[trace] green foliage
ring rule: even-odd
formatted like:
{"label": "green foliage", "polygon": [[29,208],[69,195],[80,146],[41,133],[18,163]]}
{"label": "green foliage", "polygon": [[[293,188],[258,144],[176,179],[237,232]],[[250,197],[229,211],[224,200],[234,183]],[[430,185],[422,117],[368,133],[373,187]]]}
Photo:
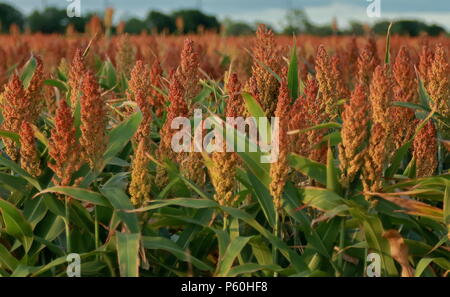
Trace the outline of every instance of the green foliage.
{"label": "green foliage", "polygon": [[147,25],[146,22],[140,19],[136,18],[130,18],[132,19],[128,19],[125,24],[125,32],[131,34],[139,34],[143,31],[147,29]]}
{"label": "green foliage", "polygon": [[[422,33],[426,33],[431,36],[437,36],[447,31],[445,29],[437,25],[429,25],[423,22],[414,20],[399,20],[394,23],[392,27],[391,33],[394,35],[404,35],[413,37],[417,37]],[[373,32],[380,35],[385,35],[390,24],[389,20],[376,23],[373,27]]]}
{"label": "green foliage", "polygon": [[22,29],[25,22],[24,15],[23,17],[22,13],[12,6],[8,4],[4,3],[0,3],[0,32],[8,32],[9,28],[12,24],[16,24],[17,25]]}
{"label": "green foliage", "polygon": [[165,14],[158,11],[150,11],[145,21],[149,27],[149,28],[152,32],[154,30],[159,33],[166,31],[169,33],[173,33],[176,29],[175,22],[173,18]]}
{"label": "green foliage", "polygon": [[238,22],[228,19],[227,19],[223,21],[223,25],[225,26],[225,34],[228,36],[243,36],[252,35],[256,32],[255,31],[254,27],[244,22]]}
{"label": "green foliage", "polygon": [[27,22],[32,32],[53,33],[64,33],[68,24],[73,24],[76,31],[80,32],[84,32],[85,25],[90,18],[90,16],[85,17],[81,17],[69,18],[65,9],[60,9],[53,7],[49,7],[42,11],[37,10],[28,15]]}
{"label": "green foliage", "polygon": [[183,21],[184,26],[183,31],[184,34],[191,33],[196,33],[201,26],[207,30],[213,30],[217,31],[220,29],[220,25],[216,17],[214,16],[207,15],[202,12],[198,10],[179,10],[172,13],[172,18],[176,20],[176,19],[181,18]]}

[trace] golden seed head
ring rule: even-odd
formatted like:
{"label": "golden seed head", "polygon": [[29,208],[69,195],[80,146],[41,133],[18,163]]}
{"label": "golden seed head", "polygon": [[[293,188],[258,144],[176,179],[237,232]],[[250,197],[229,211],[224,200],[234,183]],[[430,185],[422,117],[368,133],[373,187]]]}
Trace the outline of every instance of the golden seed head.
{"label": "golden seed head", "polygon": [[280,49],[277,47],[273,32],[261,24],[257,31],[257,38],[255,46],[253,50],[254,56],[254,60],[252,68],[252,76],[246,85],[245,90],[254,96],[262,106],[268,117],[272,116],[276,108],[276,104],[278,96],[278,91],[280,84],[276,78],[266,68],[266,67],[270,68],[272,72],[279,74],[282,67],[282,62]]}
{"label": "golden seed head", "polygon": [[324,46],[320,46],[317,53],[316,62],[316,77],[319,84],[319,90],[322,97],[326,113],[330,120],[333,120],[339,116],[339,108],[338,101],[347,97],[348,96],[348,92],[344,83],[342,73],[340,70],[340,62],[337,56],[330,58]]}
{"label": "golden seed head", "polygon": [[140,207],[148,203],[151,199],[150,190],[151,192],[151,179],[148,166],[150,161],[146,154],[146,145],[144,140],[141,140],[134,154],[132,164],[131,181],[129,187],[129,192],[131,197],[131,201],[133,205]]}
{"label": "golden seed head", "polygon": [[368,127],[369,105],[368,101],[365,95],[364,88],[360,85],[358,85],[352,94],[349,102],[345,106],[342,115],[343,123],[341,133],[342,141],[339,147],[339,156],[340,166],[342,173],[341,179],[344,185],[348,186],[354,179],[356,175],[363,165],[364,161],[364,156],[366,149],[364,146],[368,137]]}
{"label": "golden seed head", "polygon": [[[30,102],[25,95],[25,91],[21,82],[18,76],[15,73],[6,85],[2,97],[1,105],[2,113],[4,119],[1,125],[2,129],[12,132],[19,132],[21,124],[29,113],[30,107]],[[19,155],[19,149],[16,143],[9,138],[3,137],[2,139],[4,143],[7,155],[14,161],[18,159]]]}
{"label": "golden seed head", "polygon": [[374,72],[376,67],[380,64],[377,54],[374,50],[373,46],[369,42],[365,47],[362,52],[361,52],[357,62],[357,83],[363,86],[367,91],[368,89]]}
{"label": "golden seed head", "polygon": [[414,140],[413,146],[414,150],[413,154],[416,162],[416,173],[417,177],[426,177],[431,176],[435,173],[438,163],[437,156],[438,146],[437,141],[436,130],[432,120],[429,120],[426,125],[422,128],[416,136]]}
{"label": "golden seed head", "polygon": [[64,186],[70,185],[73,174],[80,168],[81,164],[79,156],[81,151],[81,149],[76,137],[76,132],[73,123],[73,119],[71,111],[65,100],[61,100],[57,112],[55,119],[55,127],[52,131],[49,146],[49,154],[55,162],[48,162],[49,169],[50,167],[57,177],[54,180],[55,185]]}
{"label": "golden seed head", "polygon": [[161,116],[165,110],[166,104],[165,106],[166,101],[164,97],[158,89],[162,90],[162,84],[161,79],[163,75],[163,71],[158,58],[156,58],[153,63],[150,74],[150,78],[151,86],[150,92],[153,106],[154,106],[155,112],[157,116]]}
{"label": "golden seed head", "polygon": [[131,73],[131,78],[129,82],[128,99],[136,102],[142,114],[143,119],[139,126],[138,130],[135,135],[135,139],[136,143],[140,143],[143,138],[148,149],[150,144],[149,138],[151,130],[152,116],[152,104],[150,94],[152,88],[150,78],[150,70],[148,66],[144,64],[143,60],[138,60],[136,64]]}
{"label": "golden seed head", "polygon": [[392,133],[393,125],[391,117],[393,94],[393,82],[388,65],[382,66],[381,65],[376,68],[370,88],[370,94],[369,99],[371,106],[372,123],[382,125],[386,138],[386,150],[389,156],[393,152],[392,137]]}
{"label": "golden seed head", "polygon": [[21,167],[25,170],[31,175],[36,177],[41,174],[40,165],[40,161],[39,154],[37,149],[33,130],[31,126],[27,121],[23,121],[21,127],[20,134],[19,132],[21,145],[20,148],[20,161]]}
{"label": "golden seed head", "polygon": [[236,197],[234,193],[236,186],[236,170],[238,162],[238,158],[236,154],[229,152],[213,152],[211,156],[213,163],[210,168],[209,173],[211,180],[216,192],[214,196],[215,200],[222,206],[228,206],[233,207]]}
{"label": "golden seed head", "polygon": [[108,139],[106,132],[106,128],[107,118],[104,97],[101,96],[100,89],[95,76],[90,70],[84,75],[81,102],[81,124],[80,128],[82,133],[80,139],[80,143],[82,147],[84,160],[89,164],[92,169],[97,169],[101,164],[103,154],[106,150]]}
{"label": "golden seed head", "polygon": [[245,108],[243,99],[241,95],[241,85],[238,79],[237,73],[231,73],[228,78],[225,85],[225,89],[228,96],[226,107],[225,115],[228,117],[235,117],[244,116],[245,112]]}
{"label": "golden seed head", "polygon": [[285,185],[288,178],[289,170],[288,160],[287,159],[289,151],[289,141],[287,135],[289,123],[288,112],[290,108],[290,104],[291,100],[286,80],[283,80],[280,89],[277,106],[275,113],[275,117],[277,117],[279,121],[278,131],[276,128],[273,134],[272,144],[277,141],[279,145],[275,145],[274,149],[278,155],[278,160],[271,164],[270,171],[271,181],[269,189],[274,201],[274,204],[277,211],[281,211],[282,205],[281,197]]}
{"label": "golden seed head", "polygon": [[[413,64],[408,50],[406,46],[403,46],[397,56],[393,68],[393,76],[395,80],[394,93],[394,101],[412,103],[418,103],[417,80]],[[394,106],[396,107],[391,107],[393,127],[395,133],[393,134],[394,148],[396,150],[406,143],[413,135],[415,128],[413,124],[415,117],[414,111],[408,108]]]}
{"label": "golden seed head", "polygon": [[450,118],[450,66],[448,61],[447,54],[445,49],[442,45],[438,45],[435,50],[434,57],[431,67],[428,73],[428,91],[432,101],[432,105],[437,107],[437,109],[444,117]]}
{"label": "golden seed head", "polygon": [[70,103],[73,111],[74,110],[78,102],[81,91],[83,80],[84,75],[86,72],[86,68],[84,63],[83,52],[81,48],[78,48],[75,53],[70,69],[69,75],[68,84],[70,88],[71,95],[70,96]]}
{"label": "golden seed head", "polygon": [[184,98],[189,102],[196,96],[197,96],[201,89],[199,82],[200,77],[199,72],[199,58],[193,40],[189,39],[185,40],[183,48],[181,54],[181,58],[180,65],[177,70],[176,74],[177,78],[184,87]]}
{"label": "golden seed head", "polygon": [[383,179],[383,172],[385,167],[387,154],[386,150],[387,136],[385,129],[380,123],[375,123],[372,127],[369,141],[369,145],[364,159],[364,163],[362,175],[363,187],[365,192],[378,192],[382,190],[383,184],[382,177]]}
{"label": "golden seed head", "polygon": [[129,36],[126,34],[122,34],[119,38],[117,46],[118,47],[115,58],[117,66],[117,72],[125,75],[129,79],[132,68],[135,63],[136,55],[136,49],[131,42]]}

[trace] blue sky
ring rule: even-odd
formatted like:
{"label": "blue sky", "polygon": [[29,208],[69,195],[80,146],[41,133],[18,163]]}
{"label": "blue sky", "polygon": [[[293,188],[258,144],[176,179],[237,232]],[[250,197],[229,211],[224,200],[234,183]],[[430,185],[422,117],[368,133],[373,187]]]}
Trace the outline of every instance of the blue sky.
{"label": "blue sky", "polygon": [[[250,22],[261,21],[269,22],[276,27],[280,26],[288,9],[297,8],[303,8],[315,23],[327,23],[335,16],[341,26],[346,26],[350,20],[357,20],[371,23],[377,19],[367,18],[366,7],[370,4],[369,0],[81,0],[82,14],[94,10],[102,10],[106,5],[116,7],[116,19],[123,19],[134,16],[144,17],[148,10],[155,9],[167,12],[182,8],[200,8],[206,12],[217,15],[221,19],[228,18]],[[380,0],[381,4],[381,17],[385,19],[406,18],[417,18],[432,23],[438,23],[450,30],[450,0]],[[69,0],[10,0],[4,1],[0,0],[0,2],[9,2],[27,14],[34,9],[39,9],[46,5],[67,6]]]}

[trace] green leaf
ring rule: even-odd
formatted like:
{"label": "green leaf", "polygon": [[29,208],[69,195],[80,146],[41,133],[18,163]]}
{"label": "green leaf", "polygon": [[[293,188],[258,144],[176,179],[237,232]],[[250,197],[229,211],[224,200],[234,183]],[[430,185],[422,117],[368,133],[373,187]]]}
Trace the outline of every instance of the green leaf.
{"label": "green leaf", "polygon": [[222,210],[227,213],[234,217],[239,219],[245,222],[257,231],[270,242],[273,246],[277,248],[281,253],[293,266],[295,270],[299,272],[306,269],[306,265],[298,255],[298,254],[289,248],[284,241],[275,236],[270,232],[262,226],[253,218],[247,213],[241,210],[233,208],[227,207],[221,207]]}
{"label": "green leaf", "polygon": [[203,271],[212,271],[213,269],[211,266],[198,259],[182,249],[174,242],[168,239],[161,237],[155,237],[143,236],[142,239],[143,244],[146,249],[162,250],[166,251],[170,253],[180,260],[186,262],[190,263],[197,268]]}
{"label": "green leaf", "polygon": [[326,189],[311,187],[306,187],[302,189],[299,189],[300,195],[303,198],[302,201],[304,204],[322,211],[329,211],[333,210],[338,207],[346,204],[346,201],[340,196],[334,192]]}
{"label": "green leaf", "polygon": [[413,142],[409,141],[399,148],[395,153],[392,159],[390,167],[386,170],[385,174],[386,178],[392,178],[396,173],[405,157],[406,157],[412,143]]}
{"label": "green leaf", "polygon": [[130,201],[129,197],[120,189],[116,188],[103,187],[100,190],[103,195],[107,198],[116,211],[121,220],[123,220],[128,227],[131,233],[140,233],[139,223],[136,214],[127,212],[125,211],[134,210],[134,208]]}
{"label": "green leaf", "polygon": [[252,117],[257,118],[261,117],[265,117],[267,116],[258,101],[251,95],[247,93],[243,93],[242,96],[246,105],[247,109],[251,115]]}
{"label": "green leaf", "polygon": [[[38,269],[31,274],[32,278],[40,275],[56,267],[67,264],[67,256],[63,256],[56,259],[45,265],[38,267]],[[101,253],[97,251],[93,251],[91,252],[80,254],[81,261],[82,260],[89,257],[99,253]]]}
{"label": "green leaf", "polygon": [[20,144],[20,138],[18,134],[13,132],[8,131],[0,129],[0,137],[8,138],[12,140],[18,144]]}
{"label": "green leaf", "polygon": [[275,221],[276,213],[275,208],[273,203],[273,199],[269,191],[266,186],[261,183],[249,170],[247,174],[250,181],[256,194],[256,197],[270,226],[275,227]]}
{"label": "green leaf", "polygon": [[431,99],[424,85],[423,81],[420,76],[420,75],[416,68],[416,73],[419,84],[419,96],[422,107],[423,105],[426,109],[427,110],[431,110],[430,105]]}
{"label": "green leaf", "polygon": [[63,92],[67,92],[69,88],[68,87],[66,83],[62,81],[54,79],[49,79],[44,81],[44,84],[48,86],[52,86],[57,88],[61,91]]}
{"label": "green leaf", "polygon": [[18,265],[20,263],[19,262],[8,250],[4,245],[0,244],[0,267],[3,267],[11,271],[14,271]]}
{"label": "green leaf", "polygon": [[327,161],[327,189],[336,193],[339,194],[342,192],[341,185],[339,182],[339,173],[336,167],[335,166],[333,152],[330,143],[328,144]]}
{"label": "green leaf", "polygon": [[238,237],[231,241],[226,250],[224,256],[219,264],[218,269],[217,276],[229,276],[228,274],[236,258],[241,252],[242,250],[247,244],[251,238],[252,237]]}
{"label": "green leaf", "polygon": [[0,184],[2,184],[9,190],[14,191],[14,190],[22,192],[26,191],[27,182],[23,178],[3,173],[0,172]]}
{"label": "green leaf", "polygon": [[295,43],[291,53],[291,57],[289,65],[288,76],[288,87],[291,98],[291,99],[296,100],[299,94],[299,82],[298,71],[297,50]]}
{"label": "green leaf", "polygon": [[301,173],[315,180],[323,185],[327,185],[327,170],[326,166],[322,164],[296,154],[290,154],[288,158],[290,166]]}
{"label": "green leaf", "polygon": [[197,96],[192,99],[192,103],[195,103],[204,102],[205,98],[206,99],[211,95],[212,91],[211,87],[207,86],[204,86],[200,93]]}
{"label": "green leaf", "polygon": [[10,203],[0,198],[0,208],[6,228],[6,233],[7,233],[16,238],[21,242],[26,252],[28,252],[32,244],[33,240],[33,234],[31,226],[24,216],[20,210]]}
{"label": "green leaf", "polygon": [[450,182],[447,182],[447,184],[444,195],[443,200],[443,204],[444,206],[443,211],[444,211],[443,215],[444,219],[444,223],[448,226],[449,230],[449,235],[450,233]]}
{"label": "green leaf", "polygon": [[110,60],[103,62],[103,64],[99,75],[100,79],[99,82],[102,87],[107,90],[109,90],[115,87],[117,83],[117,81],[116,72]]}
{"label": "green leaf", "polygon": [[48,209],[42,199],[26,199],[28,200],[24,201],[23,214],[34,230],[35,226],[44,218],[48,210]]}
{"label": "green leaf", "polygon": [[138,209],[132,210],[128,212],[148,212],[146,211],[162,208],[168,206],[179,206],[187,208],[201,209],[206,208],[215,208],[220,206],[215,201],[208,199],[184,198],[173,198],[175,199],[157,200],[149,201],[149,205]]}
{"label": "green leaf", "polygon": [[23,69],[20,78],[23,84],[25,90],[26,89],[27,89],[34,75],[35,70],[37,66],[37,61],[35,57],[34,56],[30,56],[32,57],[28,60]]}
{"label": "green leaf", "polygon": [[407,108],[415,110],[419,110],[428,112],[431,111],[427,108],[421,105],[413,103],[408,102],[396,101],[391,104],[394,106],[395,106]]}
{"label": "green leaf", "polygon": [[2,164],[10,169],[26,180],[38,190],[40,191],[41,187],[38,181],[30,175],[18,165],[12,161],[0,155],[0,164]]}
{"label": "green leaf", "polygon": [[315,130],[328,129],[338,129],[342,127],[342,125],[338,123],[334,122],[329,122],[327,123],[319,124],[305,129],[289,131],[288,134],[288,135],[292,135],[300,133],[303,133]]}
{"label": "green leaf", "polygon": [[120,271],[120,275],[123,277],[139,277],[139,252],[140,234],[131,234],[119,232],[117,235],[117,243],[118,259]]}
{"label": "green leaf", "polygon": [[364,232],[368,247],[370,249],[380,255],[382,262],[381,268],[385,276],[398,276],[398,272],[391,256],[390,246],[387,240],[381,235],[385,232],[381,221],[378,217],[364,213],[354,208],[349,211],[358,219],[359,219],[363,227]]}
{"label": "green leaf", "polygon": [[[235,129],[231,129],[231,127],[225,122],[215,115],[212,120],[216,126],[217,132],[221,133],[227,138],[225,138],[227,142],[235,144],[234,148],[237,153],[244,162],[247,168],[267,187],[269,186],[271,180],[269,172],[270,170],[270,163],[263,163],[262,160],[263,154],[260,152],[240,152],[235,148],[237,148],[236,144],[240,142],[245,143],[245,147],[248,148],[250,143],[249,138],[243,133]],[[225,129],[234,131],[234,133],[225,133],[224,127],[228,127]],[[234,140],[235,136],[237,136],[237,141]]]}
{"label": "green leaf", "polygon": [[229,277],[234,277],[245,274],[252,274],[252,273],[260,271],[265,270],[273,272],[279,272],[284,270],[279,266],[277,265],[264,265],[253,263],[247,263],[242,265],[241,265],[231,268],[228,274]]}
{"label": "green leaf", "polygon": [[139,125],[142,120],[142,116],[141,112],[136,112],[119,125],[110,131],[109,136],[109,143],[106,151],[103,157],[106,164],[119,153],[127,144],[134,135],[137,130]]}
{"label": "green leaf", "polygon": [[269,248],[267,242],[262,236],[258,235],[257,236],[253,236],[253,237],[249,243],[251,245],[253,254],[260,265],[269,265],[273,264],[273,261],[272,252]]}
{"label": "green leaf", "polygon": [[102,206],[107,207],[111,207],[111,204],[101,194],[82,188],[72,187],[66,186],[68,187],[54,187],[48,188],[35,195],[35,197],[48,193],[56,193],[69,196],[83,202],[88,202],[93,204]]}
{"label": "green leaf", "polygon": [[391,56],[390,52],[391,48],[391,30],[393,25],[392,21],[389,26],[387,31],[386,42],[385,62],[386,64],[390,64],[391,60]]}
{"label": "green leaf", "polygon": [[447,259],[443,258],[424,258],[420,260],[416,266],[415,277],[420,277],[428,266],[433,262],[440,266],[442,268],[447,271],[450,270],[450,263]]}

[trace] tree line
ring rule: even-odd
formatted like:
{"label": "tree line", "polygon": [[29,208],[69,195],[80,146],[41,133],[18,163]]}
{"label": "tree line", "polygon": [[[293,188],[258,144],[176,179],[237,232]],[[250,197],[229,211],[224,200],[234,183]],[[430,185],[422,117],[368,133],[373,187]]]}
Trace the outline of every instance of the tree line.
{"label": "tree line", "polygon": [[[226,19],[221,22],[216,17],[195,9],[183,9],[167,14],[153,10],[149,12],[145,18],[130,18],[122,22],[122,30],[127,33],[138,34],[145,30],[150,33],[185,34],[203,31],[220,31],[227,35],[249,35],[254,34],[257,24],[252,24]],[[65,9],[53,7],[33,11],[30,15],[26,16],[10,4],[0,3],[0,32],[6,33],[12,24],[16,24],[21,30],[27,29],[32,32],[53,33],[64,33],[68,25],[72,24],[76,31],[83,33],[89,20],[96,14],[92,13],[79,17],[69,18]],[[287,35],[298,34],[308,34],[321,36],[338,35],[363,35],[370,29],[376,34],[385,35],[390,21],[380,21],[370,27],[366,24],[354,21],[347,28],[339,29],[335,21],[324,25],[317,25],[312,22],[303,10],[291,10],[286,15],[278,33]],[[436,36],[447,33],[443,27],[434,24],[430,25],[416,20],[400,20],[395,22],[392,28],[392,34],[415,36],[426,33],[431,36]]]}

